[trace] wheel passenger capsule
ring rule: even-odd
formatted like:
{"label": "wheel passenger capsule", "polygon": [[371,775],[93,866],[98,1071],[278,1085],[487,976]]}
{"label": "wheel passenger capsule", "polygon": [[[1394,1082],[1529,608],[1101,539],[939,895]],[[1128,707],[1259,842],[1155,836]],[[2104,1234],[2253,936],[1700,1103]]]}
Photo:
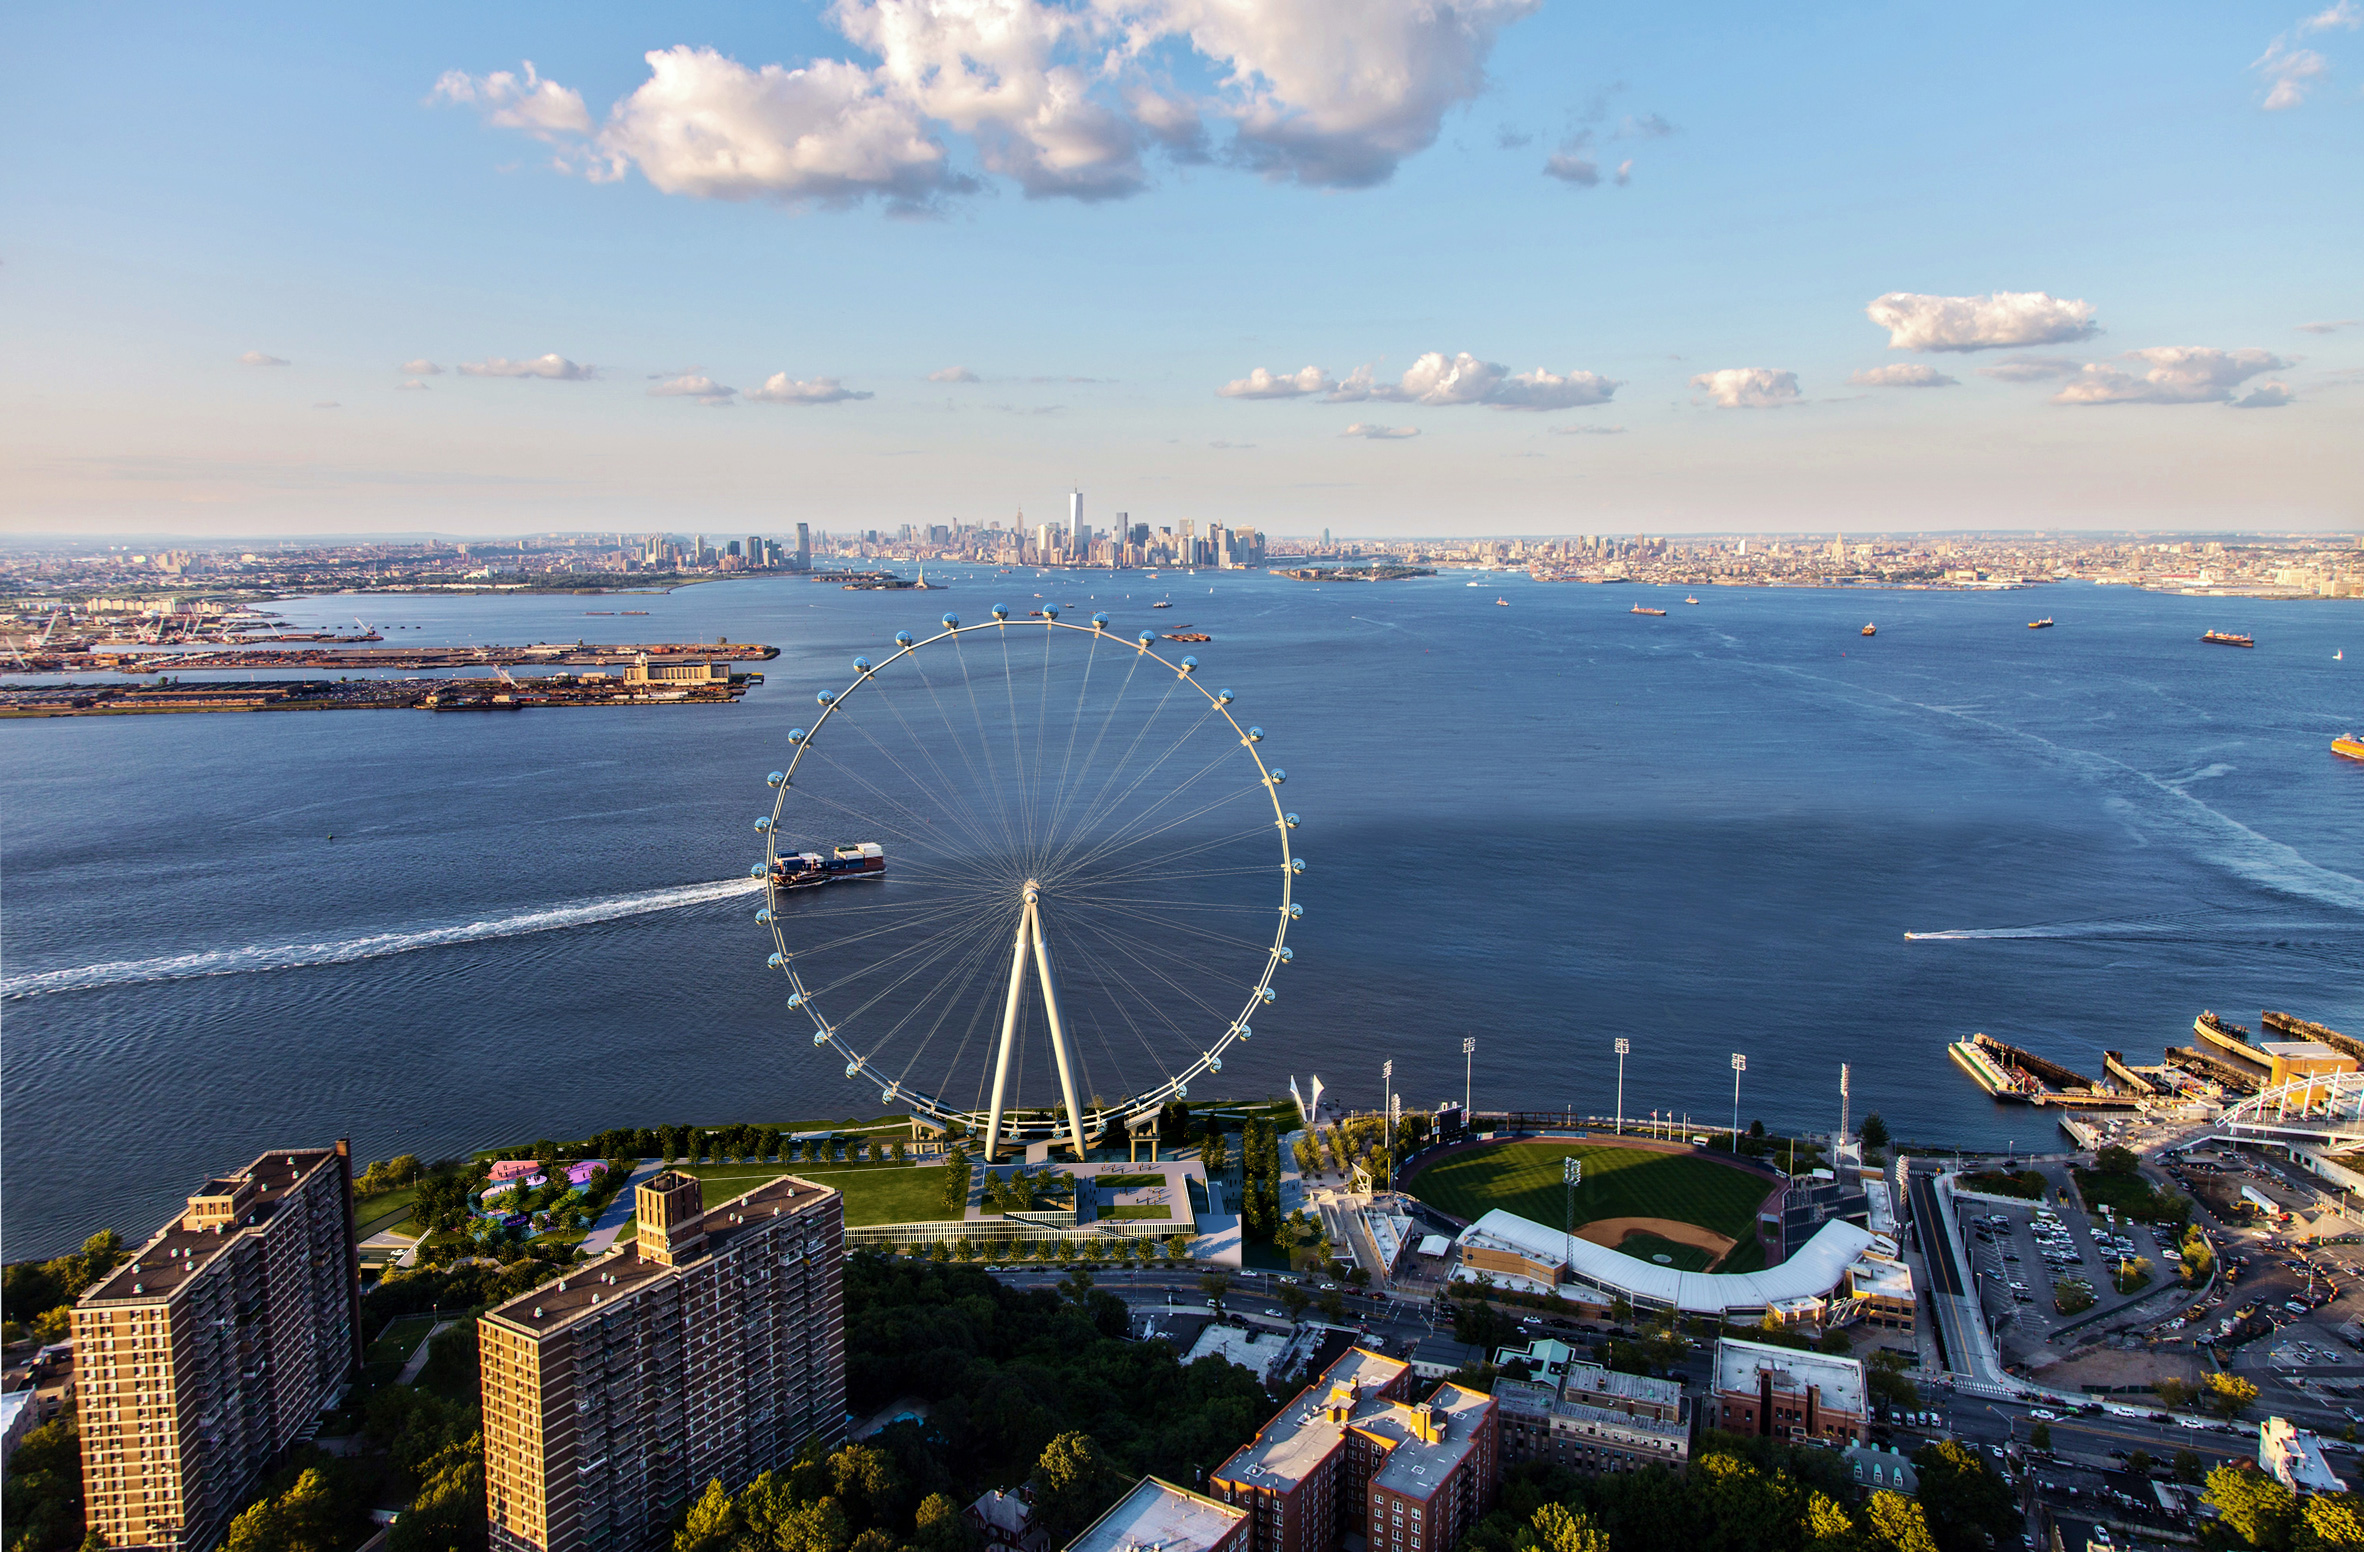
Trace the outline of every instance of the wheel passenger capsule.
{"label": "wheel passenger capsule", "polygon": [[1008,618],[1010,611],[1008,606],[1003,604],[995,604],[990,611],[995,621],[1004,621]]}
{"label": "wheel passenger capsule", "polygon": [[772,910],[768,906],[759,909],[755,914],[755,919],[758,925],[770,925],[774,918]]}
{"label": "wheel passenger capsule", "polygon": [[782,786],[787,780],[785,772],[775,770],[766,777],[768,787],[776,789]]}
{"label": "wheel passenger capsule", "polygon": [[[767,957],[767,968],[775,970],[781,969],[785,964],[784,956],[776,951]],[[795,1006],[792,1000],[791,1006]]]}
{"label": "wheel passenger capsule", "polygon": [[768,869],[766,864],[760,861],[751,865],[748,876],[753,879],[764,879],[767,875]]}
{"label": "wheel passenger capsule", "polygon": [[1301,919],[1304,913],[1304,906],[1300,903],[1292,902],[1287,909],[1287,914],[1291,920]]}
{"label": "wheel passenger capsule", "polygon": [[956,629],[959,624],[958,616],[947,612],[942,618],[942,624],[948,629]]}
{"label": "wheel passenger capsule", "polygon": [[1245,737],[1246,741],[1250,743],[1260,742],[1263,736],[1260,726],[1251,726],[1246,730]]}
{"label": "wheel passenger capsule", "polygon": [[828,1043],[829,1033],[826,1029],[818,1029],[813,1038],[813,1045],[817,1048],[825,1047]]}
{"label": "wheel passenger capsule", "polygon": [[1284,813],[1282,821],[1287,828],[1294,829],[1298,827],[1300,822],[1298,814],[1292,813]]}
{"label": "wheel passenger capsule", "polygon": [[1186,656],[1181,659],[1179,667],[1181,672],[1185,674],[1193,672],[1199,665],[1195,656]]}
{"label": "wheel passenger capsule", "polygon": [[1219,703],[1229,705],[1234,699],[1234,692],[1229,688],[1223,688],[1218,690],[1216,697]]}
{"label": "wheel passenger capsule", "polygon": [[791,1010],[799,1009],[805,1004],[806,996],[801,990],[792,994],[787,1003],[787,1007]]}
{"label": "wheel passenger capsule", "polygon": [[754,829],[759,833],[765,833],[770,831],[772,824],[770,817],[764,816],[757,819],[754,823]]}
{"label": "wheel passenger capsule", "polygon": [[853,660],[853,665],[858,673],[866,675],[873,671],[873,663],[866,657],[858,657]]}
{"label": "wheel passenger capsule", "polygon": [[1301,857],[1291,857],[1289,864],[1289,870],[1295,874],[1302,874],[1306,868],[1305,860]]}
{"label": "wheel passenger capsule", "polygon": [[838,697],[834,692],[824,690],[817,693],[816,700],[819,705],[827,707],[835,703]]}
{"label": "wheel passenger capsule", "polygon": [[1104,612],[1094,614],[1091,618],[1091,623],[1095,631],[1103,631],[1110,622],[1110,616]]}
{"label": "wheel passenger capsule", "polygon": [[1259,995],[1262,1001],[1269,1005],[1277,1001],[1277,993],[1269,986],[1259,987]]}
{"label": "wheel passenger capsule", "polygon": [[[799,727],[790,730],[787,736],[789,741],[793,744],[801,744],[808,736],[807,730]],[[787,779],[785,773],[778,773],[783,784]]]}

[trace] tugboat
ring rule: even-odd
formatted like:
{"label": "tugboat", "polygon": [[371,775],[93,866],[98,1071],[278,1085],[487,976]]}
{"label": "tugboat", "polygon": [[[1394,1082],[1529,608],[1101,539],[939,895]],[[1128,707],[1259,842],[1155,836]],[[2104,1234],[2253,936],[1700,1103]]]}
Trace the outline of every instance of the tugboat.
{"label": "tugboat", "polygon": [[1868,621],[1859,634],[1865,637],[1870,637],[1876,635],[1876,625]]}
{"label": "tugboat", "polygon": [[2351,733],[2334,740],[2331,746],[2332,753],[2364,763],[2364,735]]}
{"label": "tugboat", "polygon": [[1687,596],[1683,602],[1688,605],[1698,605],[1701,601],[1695,596]]}
{"label": "tugboat", "polygon": [[1153,609],[1169,609],[1173,607],[1172,602],[1161,600],[1153,603],[1149,606]]}
{"label": "tugboat", "polygon": [[779,854],[772,862],[768,882],[773,889],[810,888],[845,879],[881,878],[885,870],[883,847],[876,843],[837,844],[827,855],[817,851]]}
{"label": "tugboat", "polygon": [[2253,648],[2255,644],[2252,636],[2242,634],[2226,633],[2213,630],[2205,631],[2200,639],[2204,643],[2232,646],[2243,648]]}
{"label": "tugboat", "polygon": [[2038,620],[2029,622],[2028,629],[2035,629],[2052,628],[2055,623],[2051,616]]}

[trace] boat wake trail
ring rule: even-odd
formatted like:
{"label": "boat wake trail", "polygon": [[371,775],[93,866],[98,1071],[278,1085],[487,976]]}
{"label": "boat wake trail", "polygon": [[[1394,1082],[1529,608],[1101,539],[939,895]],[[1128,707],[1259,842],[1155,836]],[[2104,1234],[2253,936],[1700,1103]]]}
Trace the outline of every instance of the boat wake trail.
{"label": "boat wake trail", "polygon": [[298,968],[351,962],[442,946],[519,936],[681,908],[759,892],[765,887],[761,879],[739,878],[569,903],[502,917],[322,942],[259,945],[41,971],[0,980],[0,999],[15,999],[119,985]]}
{"label": "boat wake trail", "polygon": [[2263,926],[2240,927],[2210,912],[2192,912],[2148,918],[2106,921],[1904,932],[1906,941],[1970,941],[2047,939],[2148,939],[2164,941],[2224,940],[2229,935],[2246,938],[2266,934],[2282,937],[2301,932],[2349,932],[2354,924],[2343,922],[2281,922]]}

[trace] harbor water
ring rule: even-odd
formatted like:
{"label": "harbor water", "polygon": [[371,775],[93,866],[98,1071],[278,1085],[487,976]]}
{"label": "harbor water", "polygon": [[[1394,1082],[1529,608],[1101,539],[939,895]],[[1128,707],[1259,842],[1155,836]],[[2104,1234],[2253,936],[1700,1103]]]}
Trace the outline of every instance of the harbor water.
{"label": "harbor water", "polygon": [[[1623,1109],[1730,1124],[1733,1052],[1747,1054],[1738,1118],[1819,1131],[1837,1121],[1839,1064],[1852,1065],[1853,1109],[1929,1145],[2054,1145],[2050,1115],[1995,1104],[1946,1059],[1946,1044],[1979,1029],[2097,1076],[2105,1047],[2151,1062],[2207,1007],[2248,1025],[2268,1006],[2364,1034],[2364,766],[2328,752],[2363,712],[2364,604],[2183,598],[2074,583],[2000,594],[1697,589],[1537,584],[1515,574],[1318,585],[1253,574],[1051,574],[929,567],[948,592],[852,592],[788,577],[699,585],[658,597],[335,597],[280,605],[297,625],[402,624],[388,642],[732,639],[783,648],[741,704],[449,715],[410,711],[96,717],[0,725],[0,1170],[8,1257],[51,1253],[105,1224],[143,1234],[204,1176],[271,1147],[350,1135],[364,1158],[667,1122],[780,1121],[877,1114],[879,1098],[784,1009],[747,873],[789,729],[898,630],[1051,602],[1110,612],[1115,630],[1205,631],[1194,652],[1288,771],[1304,906],[1276,1003],[1193,1096],[1270,1094],[1315,1073],[1351,1108],[1377,1104],[1386,1059],[1408,1106],[1461,1096],[1466,1036],[1479,1107],[1613,1109],[1619,1036],[1630,1040]],[[2209,628],[2255,634],[2254,651],[2201,645]]]}

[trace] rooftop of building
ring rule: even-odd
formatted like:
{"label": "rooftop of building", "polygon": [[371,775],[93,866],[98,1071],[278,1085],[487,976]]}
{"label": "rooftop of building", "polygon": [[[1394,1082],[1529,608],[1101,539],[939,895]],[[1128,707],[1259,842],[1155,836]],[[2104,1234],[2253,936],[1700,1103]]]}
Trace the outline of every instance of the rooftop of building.
{"label": "rooftop of building", "polygon": [[1132,1490],[1070,1542],[1066,1552],[1208,1552],[1248,1518],[1246,1511],[1154,1477],[1144,1477]]}
{"label": "rooftop of building", "polygon": [[1865,1405],[1865,1385],[1862,1364],[1859,1360],[1725,1337],[1717,1342],[1714,1366],[1714,1388],[1719,1392],[1755,1392],[1760,1371],[1773,1370],[1777,1388],[1801,1389],[1809,1385],[1819,1388],[1823,1407],[1861,1415]]}
{"label": "rooftop of building", "polygon": [[1909,1301],[1914,1298],[1914,1286],[1910,1268],[1903,1261],[1867,1253],[1849,1266],[1849,1276],[1856,1296],[1878,1296]]}
{"label": "rooftop of building", "polygon": [[1286,1354],[1292,1345],[1289,1338],[1278,1333],[1212,1322],[1203,1329],[1183,1360],[1185,1367],[1207,1357],[1216,1357],[1237,1365],[1269,1382],[1275,1364]]}
{"label": "rooftop of building", "polygon": [[1549,1386],[1517,1381],[1497,1380],[1493,1393],[1496,1403],[1504,1412],[1556,1419],[1587,1432],[1653,1442],[1681,1441],[1689,1437],[1689,1422],[1636,1414],[1563,1398]]}
{"label": "rooftop of building", "polygon": [[[1480,1429],[1494,1408],[1490,1395],[1448,1382],[1440,1384],[1425,1403],[1389,1403],[1368,1419],[1357,1418],[1357,1431],[1392,1442],[1384,1462],[1371,1478],[1373,1485],[1408,1498],[1425,1499],[1442,1487],[1450,1474],[1475,1450]],[[1434,1438],[1422,1438],[1417,1411],[1424,1405],[1434,1426]]]}
{"label": "rooftop of building", "polygon": [[2320,1437],[2278,1416],[2266,1418],[2259,1428],[2258,1464],[2292,1490],[2314,1493],[2343,1492],[2347,1486],[2327,1462]]}
{"label": "rooftop of building", "polygon": [[82,1307],[164,1303],[181,1291],[237,1239],[237,1231],[267,1223],[292,1191],[321,1169],[334,1166],[335,1149],[298,1149],[267,1152],[238,1174],[209,1179],[191,1198],[231,1198],[251,1187],[252,1199],[244,1216],[220,1226],[194,1229],[185,1226],[185,1214],[177,1214],[108,1276],[83,1294],[78,1302]]}
{"label": "rooftop of building", "polygon": [[2264,1041],[2258,1043],[2257,1049],[2273,1057],[2286,1061],[2316,1060],[2353,1061],[2350,1057],[2322,1042],[2302,1041]]}
{"label": "rooftop of building", "polygon": [[1219,1470],[1223,1477],[1257,1487],[1290,1488],[1301,1482],[1327,1457],[1341,1439],[1343,1425],[1328,1418],[1330,1398],[1344,1390],[1356,1409],[1375,1405],[1378,1392],[1406,1372],[1408,1365],[1358,1347],[1349,1350],[1275,1416]]}
{"label": "rooftop of building", "polygon": [[[620,1240],[613,1251],[493,1308],[488,1316],[538,1337],[562,1330],[594,1311],[653,1283],[678,1269],[641,1255],[637,1240]],[[751,1220],[767,1221],[786,1212],[805,1209],[834,1192],[785,1173],[703,1213],[707,1255],[724,1247]]]}
{"label": "rooftop of building", "polygon": [[1569,1401],[1613,1405],[1618,1401],[1680,1408],[1684,1388],[1679,1380],[1621,1373],[1590,1362],[1570,1365],[1565,1381],[1565,1394]]}

